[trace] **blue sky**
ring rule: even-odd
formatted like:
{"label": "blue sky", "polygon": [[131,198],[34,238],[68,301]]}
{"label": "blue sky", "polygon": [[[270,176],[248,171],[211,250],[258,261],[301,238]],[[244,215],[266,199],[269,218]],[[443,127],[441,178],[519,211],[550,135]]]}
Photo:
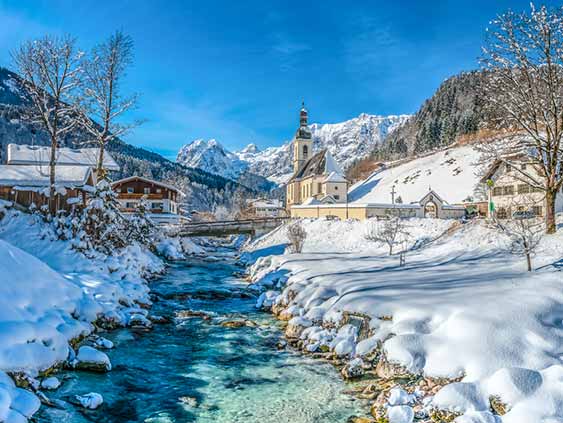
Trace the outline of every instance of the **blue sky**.
{"label": "blue sky", "polygon": [[476,68],[484,31],[491,18],[510,7],[516,10],[528,9],[529,1],[478,0],[424,1],[200,1],[127,1],[115,0],[49,1],[0,0],[0,66],[12,67],[9,52],[21,42],[47,33],[56,34],[69,33],[77,37],[82,48],[87,49],[119,28],[134,37],[136,48],[135,66],[129,70],[127,88],[142,94],[139,107],[131,116],[149,120],[126,138],[132,143],[173,158],[180,146],[197,138],[216,138],[229,149],[238,149],[252,141],[262,147],[277,145],[291,138],[298,122],[298,109],[303,98],[310,111],[311,120],[323,123],[344,121],[363,112],[383,115],[415,112],[423,101],[430,96],[444,79],[458,72]]}

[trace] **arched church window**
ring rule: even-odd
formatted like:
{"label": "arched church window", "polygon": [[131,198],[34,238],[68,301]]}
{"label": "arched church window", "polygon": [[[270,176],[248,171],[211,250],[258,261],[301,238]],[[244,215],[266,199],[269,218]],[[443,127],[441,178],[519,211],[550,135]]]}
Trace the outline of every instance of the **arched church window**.
{"label": "arched church window", "polygon": [[305,145],[303,147],[303,154],[304,158],[306,158],[308,154],[308,147],[309,146]]}

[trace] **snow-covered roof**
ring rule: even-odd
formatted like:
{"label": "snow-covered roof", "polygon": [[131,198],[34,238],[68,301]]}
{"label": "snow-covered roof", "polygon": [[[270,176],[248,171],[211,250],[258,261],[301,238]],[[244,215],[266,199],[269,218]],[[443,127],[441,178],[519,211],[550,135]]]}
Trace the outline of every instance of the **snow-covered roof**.
{"label": "snow-covered roof", "polygon": [[[39,164],[46,165],[50,164],[51,146],[22,145],[10,143],[7,147],[7,164],[12,165],[26,165]],[[90,148],[74,149],[66,148],[57,148],[57,165],[84,166],[95,168],[99,154],[99,148]],[[112,171],[117,171],[121,169],[109,152],[105,151],[103,164],[105,169]]]}
{"label": "snow-covered roof", "polygon": [[284,208],[280,201],[278,200],[255,200],[250,202],[251,205],[255,208]]}
{"label": "snow-covered roof", "polygon": [[344,173],[342,169],[333,157],[329,150],[326,150],[325,155],[325,168],[324,170],[326,174],[330,174],[332,173],[337,174],[343,177]]}
{"label": "snow-covered roof", "polygon": [[324,182],[331,182],[335,183],[344,182],[344,183],[348,181],[346,179],[343,175],[333,171],[324,179]]}
{"label": "snow-covered roof", "polygon": [[342,169],[335,160],[328,150],[321,150],[308,159],[300,170],[294,174],[290,180],[290,182],[296,179],[303,179],[312,176],[330,175],[331,174],[339,175],[343,178],[344,173]]}
{"label": "snow-covered roof", "polygon": [[125,183],[131,181],[138,180],[142,181],[168,189],[176,192],[179,194],[183,195],[183,194],[179,189],[172,185],[140,176],[133,176],[125,178],[112,182],[112,187],[114,187],[120,184]]}
{"label": "snow-covered roof", "polygon": [[[37,187],[49,187],[49,166],[19,165],[0,165],[0,186]],[[84,166],[56,166],[55,173],[55,184],[67,187],[80,187],[87,184],[92,173],[91,168]]]}
{"label": "snow-covered roof", "polygon": [[395,199],[400,198],[403,203],[414,203],[420,201],[431,189],[440,194],[443,199],[450,204],[461,203],[468,197],[474,197],[478,200],[480,195],[478,190],[479,178],[479,167],[476,163],[480,154],[470,146],[461,146],[440,151],[394,166],[378,170],[366,179],[353,185],[349,190],[348,198],[351,203],[391,203],[391,190],[395,190]]}

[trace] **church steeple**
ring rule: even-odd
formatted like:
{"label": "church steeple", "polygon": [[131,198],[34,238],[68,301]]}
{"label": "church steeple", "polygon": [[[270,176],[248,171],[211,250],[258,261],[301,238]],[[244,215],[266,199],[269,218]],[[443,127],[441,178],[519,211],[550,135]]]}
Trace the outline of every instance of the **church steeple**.
{"label": "church steeple", "polygon": [[300,113],[300,125],[295,135],[293,143],[293,161],[294,173],[296,173],[302,168],[305,163],[312,155],[312,136],[308,126],[308,113],[303,101]]}
{"label": "church steeple", "polygon": [[306,108],[305,107],[304,100],[302,103],[302,107],[300,111],[300,127],[307,127],[308,125],[308,112]]}

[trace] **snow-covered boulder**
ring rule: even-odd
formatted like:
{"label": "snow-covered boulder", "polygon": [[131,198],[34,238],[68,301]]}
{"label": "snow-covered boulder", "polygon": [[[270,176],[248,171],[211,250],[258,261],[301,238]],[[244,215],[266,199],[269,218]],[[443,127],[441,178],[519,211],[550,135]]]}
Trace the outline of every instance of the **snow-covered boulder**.
{"label": "snow-covered boulder", "polygon": [[98,372],[107,372],[111,370],[112,366],[109,357],[104,353],[90,346],[83,346],[79,348],[77,356],[73,363],[73,367],[79,370],[84,370]]}
{"label": "snow-covered boulder", "polygon": [[298,339],[301,335],[303,331],[307,328],[312,326],[312,322],[304,317],[297,316],[289,320],[285,333],[286,337],[291,338]]}
{"label": "snow-covered boulder", "polygon": [[456,382],[447,385],[440,389],[432,401],[432,405],[438,409],[464,413],[468,411],[483,411],[488,410],[488,404],[482,393],[474,383]]}
{"label": "snow-covered boulder", "polygon": [[341,373],[345,379],[350,379],[357,378],[363,376],[365,372],[364,369],[364,361],[360,358],[355,358],[347,363],[342,369]]}
{"label": "snow-covered boulder", "polygon": [[51,376],[51,377],[46,378],[41,381],[41,388],[48,390],[54,390],[58,388],[61,384],[60,380],[56,377],[55,376]]}
{"label": "snow-covered boulder", "polygon": [[76,395],[75,397],[79,404],[83,407],[89,409],[95,409],[99,407],[103,402],[103,398],[101,394],[93,392],[82,395]]}
{"label": "snow-covered boulder", "polygon": [[412,423],[414,419],[414,412],[412,408],[408,406],[404,405],[395,406],[389,407],[388,412],[387,411],[389,423]]}

